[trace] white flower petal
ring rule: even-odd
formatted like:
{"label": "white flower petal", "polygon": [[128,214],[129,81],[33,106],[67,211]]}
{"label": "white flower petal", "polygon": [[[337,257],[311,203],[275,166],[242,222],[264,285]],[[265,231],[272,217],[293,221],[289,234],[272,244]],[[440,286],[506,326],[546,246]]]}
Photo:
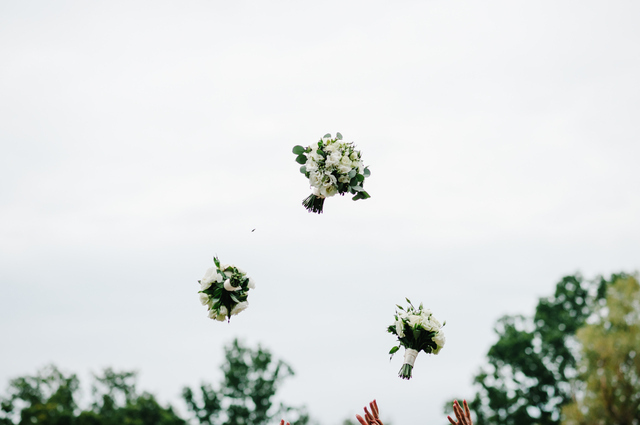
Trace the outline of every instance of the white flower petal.
{"label": "white flower petal", "polygon": [[235,287],[231,285],[230,280],[231,279],[227,279],[224,283],[224,289],[230,292],[232,292],[237,291],[242,289],[241,286]]}

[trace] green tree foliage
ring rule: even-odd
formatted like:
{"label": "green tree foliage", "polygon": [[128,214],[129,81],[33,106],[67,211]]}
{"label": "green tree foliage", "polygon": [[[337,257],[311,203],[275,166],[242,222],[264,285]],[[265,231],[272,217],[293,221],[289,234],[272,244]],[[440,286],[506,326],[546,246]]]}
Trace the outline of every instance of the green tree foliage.
{"label": "green tree foliage", "polygon": [[1,401],[0,424],[7,425],[16,423],[23,424],[44,424],[59,425],[72,424],[75,417],[75,411],[77,407],[74,397],[79,387],[79,381],[75,374],[66,376],[52,365],[41,370],[34,376],[20,377],[12,380],[9,385],[8,396]]}
{"label": "green tree foliage", "polygon": [[294,375],[293,369],[281,360],[274,360],[271,353],[260,346],[256,349],[247,348],[234,339],[232,344],[225,348],[225,361],[222,367],[224,376],[218,392],[209,384],[200,385],[198,397],[190,387],[183,388],[183,396],[190,410],[200,424],[213,425],[261,425],[275,423],[282,417],[287,417],[292,424],[305,425],[310,420],[304,409],[284,405],[274,406],[273,398],[283,380]]}
{"label": "green tree foliage", "polygon": [[159,405],[152,394],[146,393],[138,394],[135,387],[135,373],[131,372],[117,373],[107,368],[101,377],[96,375],[92,393],[94,400],[90,408],[83,410],[79,409],[76,400],[78,395],[79,381],[75,374],[66,376],[53,365],[40,370],[36,375],[16,378],[9,383],[8,396],[1,401],[0,424],[4,425],[27,424],[62,425],[182,425],[187,423],[177,416],[170,407],[166,408]]}
{"label": "green tree foliage", "polygon": [[[104,370],[102,374],[94,376],[89,404],[83,409],[78,406],[79,381],[75,374],[65,375],[52,365],[41,370],[34,376],[19,377],[10,381],[6,397],[0,399],[0,425],[187,425],[187,421],[177,415],[171,406],[162,407],[151,393],[136,390],[136,372],[116,372],[109,368]],[[184,388],[183,395],[189,409],[200,424],[217,425],[257,425],[279,423],[281,415],[296,425],[307,425],[309,419],[304,409],[274,404],[273,398],[283,380],[293,375],[292,369],[281,360],[274,360],[270,352],[260,347],[254,350],[243,346],[237,340],[225,348],[225,361],[222,367],[224,377],[218,390],[207,384],[201,385],[198,397],[191,388]]]}
{"label": "green tree foliage", "polygon": [[91,408],[80,413],[78,419],[78,425],[116,425],[120,424],[143,425],[182,425],[187,423],[175,413],[171,406],[165,408],[159,405],[154,396],[147,392],[139,394],[136,388],[136,372],[124,372],[118,373],[107,367],[101,376],[96,376],[92,388],[93,402]]}
{"label": "green tree foliage", "polygon": [[577,360],[579,353],[579,345],[575,336],[577,330],[583,326],[604,298],[609,283],[601,277],[591,281],[583,280],[580,275],[565,276],[557,285],[553,296],[540,299],[533,318],[518,316],[505,316],[499,320],[495,330],[499,338],[487,354],[488,365],[482,368],[474,381],[479,389],[470,406],[476,415],[478,424],[511,425],[560,425],[562,407],[572,400],[572,388],[570,383],[577,374]]}
{"label": "green tree foliage", "polygon": [[582,346],[582,353],[579,378],[576,382],[575,401],[563,409],[565,425],[640,425],[640,285],[635,277],[626,276],[618,279],[607,290],[606,304],[600,307],[593,322],[578,330],[577,337]]}

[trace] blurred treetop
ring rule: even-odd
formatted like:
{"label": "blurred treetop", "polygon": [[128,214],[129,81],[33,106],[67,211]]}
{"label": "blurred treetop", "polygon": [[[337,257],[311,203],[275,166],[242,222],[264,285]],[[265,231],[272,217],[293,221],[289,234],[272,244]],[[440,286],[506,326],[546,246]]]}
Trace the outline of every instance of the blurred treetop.
{"label": "blurred treetop", "polygon": [[574,401],[563,408],[564,418],[563,425],[640,425],[640,285],[635,277],[620,277],[608,289],[605,305],[600,306],[594,317],[594,322],[589,324],[578,330],[577,337],[582,346],[579,376],[574,383]]}
{"label": "blurred treetop", "polygon": [[487,364],[474,379],[478,391],[470,406],[480,424],[509,425],[560,425],[562,408],[574,399],[573,382],[578,376],[577,363],[580,356],[580,343],[575,333],[606,304],[605,297],[607,289],[613,281],[630,278],[625,274],[613,275],[610,280],[599,278],[587,281],[578,274],[564,277],[556,286],[555,294],[540,299],[533,319],[522,316],[505,316],[499,319],[495,330],[499,338],[487,354]]}
{"label": "blurred treetop", "polygon": [[[17,377],[9,382],[6,396],[0,399],[0,425],[30,425],[34,424],[51,425],[185,425],[190,422],[180,417],[171,406],[163,407],[157,401],[154,395],[136,390],[136,372],[116,372],[108,367],[99,375],[94,375],[91,387],[91,402],[83,408],[78,405],[80,382],[75,374],[66,375],[54,366],[47,366],[32,376]],[[288,406],[281,403],[275,407],[273,399],[282,381],[294,374],[291,368],[281,360],[274,360],[270,352],[260,347],[253,349],[245,347],[235,340],[225,350],[225,361],[222,367],[224,377],[218,390],[214,390],[210,384],[203,383],[200,388],[200,398],[196,397],[190,388],[183,388],[183,398],[199,424],[219,425],[266,424],[282,417],[303,425],[309,421],[305,409]]]}

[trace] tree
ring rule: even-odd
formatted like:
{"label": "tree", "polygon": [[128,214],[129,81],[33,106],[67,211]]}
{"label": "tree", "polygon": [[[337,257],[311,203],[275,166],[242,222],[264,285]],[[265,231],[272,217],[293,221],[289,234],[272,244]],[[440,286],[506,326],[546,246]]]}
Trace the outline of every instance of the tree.
{"label": "tree", "polygon": [[594,323],[588,324],[577,331],[577,339],[582,344],[579,379],[575,382],[575,400],[563,409],[565,425],[640,425],[640,285],[635,277],[624,277],[616,280],[608,289],[605,305],[600,306]]}
{"label": "tree", "polygon": [[[577,330],[583,326],[603,300],[610,281],[600,278],[589,281],[583,280],[580,275],[565,276],[557,285],[553,296],[540,299],[533,318],[518,316],[506,316],[500,319],[495,329],[499,339],[490,349],[487,355],[488,363],[473,380],[479,389],[470,406],[475,413],[479,424],[511,425],[560,425],[562,407],[572,400],[571,380],[577,376],[576,368],[579,344],[575,336]],[[627,275],[613,276],[611,281]]]}
{"label": "tree", "polygon": [[186,425],[185,421],[176,414],[171,406],[165,408],[159,405],[154,396],[148,392],[138,393],[136,387],[136,372],[115,372],[110,368],[106,368],[101,376],[94,376],[94,382],[92,388],[93,402],[90,409],[79,413],[77,425],[118,425],[122,424],[141,425]]}
{"label": "tree", "polygon": [[[6,397],[0,399],[0,425],[186,425],[187,421],[177,415],[171,406],[161,406],[152,394],[136,390],[136,372],[116,372],[110,368],[105,369],[102,374],[93,376],[91,399],[83,410],[76,402],[79,389],[79,381],[75,374],[66,375],[53,366],[48,366],[33,376],[20,377],[10,381]],[[310,422],[304,408],[296,408],[280,404],[275,407],[273,398],[283,380],[294,375],[292,370],[283,360],[274,360],[270,352],[260,347],[254,350],[243,346],[237,340],[224,349],[226,360],[222,367],[224,378],[218,391],[209,384],[202,384],[198,398],[190,388],[184,388],[183,397],[199,423],[211,425],[260,425],[279,421],[281,415],[297,425],[304,425]]]}
{"label": "tree", "polygon": [[92,391],[94,398],[92,405],[86,410],[79,409],[76,399],[79,388],[79,380],[75,374],[65,375],[54,366],[48,366],[39,371],[35,376],[20,377],[10,381],[8,390],[9,396],[1,400],[0,424],[5,425],[25,424],[60,425],[182,425],[187,423],[177,416],[170,407],[166,408],[159,405],[152,394],[146,393],[138,394],[135,387],[136,374],[132,372],[117,373],[110,369],[106,369],[101,376],[96,376]]}
{"label": "tree", "polygon": [[187,386],[183,390],[183,395],[188,407],[200,424],[213,425],[263,425],[279,420],[281,415],[291,415],[290,422],[300,425],[307,424],[309,419],[304,409],[287,406],[281,403],[278,407],[273,405],[273,398],[283,380],[294,375],[293,369],[281,360],[274,360],[270,352],[259,346],[255,350],[245,347],[236,340],[225,349],[225,361],[222,367],[224,376],[219,390],[215,391],[210,384],[201,384],[200,389],[200,396],[196,397],[193,390]]}
{"label": "tree", "polygon": [[8,392],[8,397],[1,400],[0,424],[7,425],[16,423],[23,424],[34,424],[59,425],[72,424],[77,406],[74,398],[79,386],[79,379],[73,374],[66,376],[54,366],[49,366],[39,371],[35,376],[20,377],[10,381]]}

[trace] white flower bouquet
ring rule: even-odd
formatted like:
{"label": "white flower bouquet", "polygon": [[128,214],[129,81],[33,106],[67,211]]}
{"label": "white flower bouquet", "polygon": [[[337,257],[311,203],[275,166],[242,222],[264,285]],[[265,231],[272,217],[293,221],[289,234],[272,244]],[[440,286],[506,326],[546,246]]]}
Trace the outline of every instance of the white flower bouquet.
{"label": "white flower bouquet", "polygon": [[409,380],[412,376],[412,371],[415,360],[420,351],[427,353],[438,354],[445,344],[445,338],[442,328],[446,322],[442,324],[435,318],[429,309],[424,309],[422,303],[417,310],[412,304],[409,299],[406,299],[409,305],[406,309],[398,305],[396,311],[394,324],[388,327],[388,332],[397,336],[399,342],[398,346],[394,346],[389,353],[392,357],[399,350],[401,346],[405,347],[405,353],[403,365],[399,372],[399,377]]}
{"label": "white flower bouquet", "polygon": [[338,132],[333,139],[330,134],[326,134],[317,144],[305,147],[298,145],[293,148],[292,152],[297,155],[296,160],[301,165],[300,172],[308,178],[312,189],[312,194],[304,200],[302,204],[309,212],[322,213],[325,199],[338,194],[350,193],[354,195],[352,200],[366,199],[370,197],[363,187],[365,178],[370,176],[370,170],[363,165],[360,151],[356,150],[354,144],[350,142],[342,142],[342,135]]}
{"label": "white flower bouquet", "polygon": [[199,294],[201,303],[208,308],[208,317],[220,321],[229,320],[231,316],[236,315],[248,307],[248,290],[256,288],[253,279],[249,278],[243,270],[231,265],[221,265],[218,258],[214,257],[215,266],[208,269],[202,279],[198,281],[200,285],[200,289]]}

